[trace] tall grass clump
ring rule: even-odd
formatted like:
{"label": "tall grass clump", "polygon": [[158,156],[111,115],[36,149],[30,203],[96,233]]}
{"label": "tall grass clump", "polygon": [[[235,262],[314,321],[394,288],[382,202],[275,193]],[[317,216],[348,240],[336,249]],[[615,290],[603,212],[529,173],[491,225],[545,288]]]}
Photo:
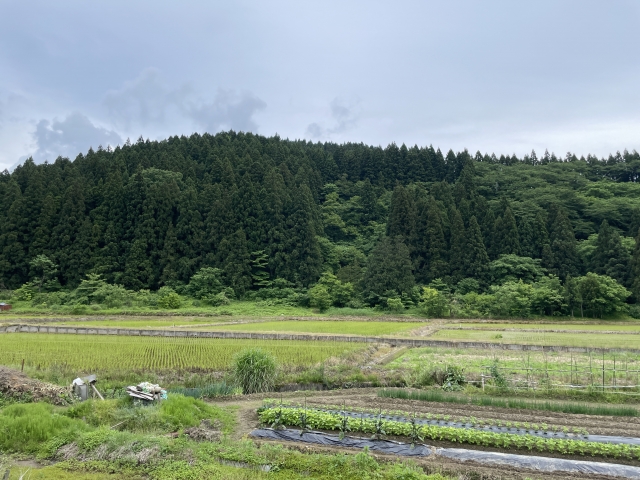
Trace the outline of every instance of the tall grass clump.
{"label": "tall grass clump", "polygon": [[34,403],[30,404],[14,404],[3,409],[0,413],[0,451],[36,454],[43,444],[54,437],[66,434],[77,433],[90,429],[87,424],[79,420],[72,419],[63,415],[54,413],[52,405],[41,403]]}
{"label": "tall grass clump", "polygon": [[635,417],[639,416],[638,410],[632,407],[620,406],[606,406],[571,403],[560,403],[545,401],[530,401],[519,399],[509,399],[486,397],[470,397],[444,394],[437,390],[411,391],[400,389],[384,389],[377,392],[379,397],[447,403],[466,404],[504,408],[550,411],[563,413],[611,416],[624,416]]}
{"label": "tall grass clump", "polygon": [[241,387],[244,394],[267,392],[273,389],[275,383],[277,371],[277,363],[274,356],[268,352],[261,349],[252,348],[243,351],[235,356],[233,364],[233,375],[239,387]]}
{"label": "tall grass clump", "polygon": [[175,394],[170,395],[168,399],[160,403],[159,410],[159,415],[160,419],[164,425],[174,429],[196,426],[204,419],[220,421],[223,431],[229,431],[234,421],[233,416],[222,408],[214,405],[210,405],[200,400],[190,397]]}

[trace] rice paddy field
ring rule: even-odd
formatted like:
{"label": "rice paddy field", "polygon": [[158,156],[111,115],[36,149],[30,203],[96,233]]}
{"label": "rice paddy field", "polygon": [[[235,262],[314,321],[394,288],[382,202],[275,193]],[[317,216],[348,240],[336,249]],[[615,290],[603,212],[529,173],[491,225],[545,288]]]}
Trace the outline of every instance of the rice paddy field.
{"label": "rice paddy field", "polygon": [[198,325],[203,325],[218,324],[238,320],[231,317],[216,317],[215,319],[198,317],[194,318],[183,317],[171,318],[144,317],[124,320],[117,319],[109,320],[88,320],[56,322],[52,325],[61,326],[102,327],[121,328],[148,329],[194,327]]}
{"label": "rice paddy field", "polygon": [[617,323],[588,324],[570,323],[491,323],[487,322],[467,323],[466,322],[453,324],[457,327],[468,329],[480,329],[485,330],[508,329],[548,330],[553,331],[565,330],[572,331],[609,331],[632,332],[640,333],[640,323],[633,323],[629,322],[625,324]]}
{"label": "rice paddy field", "polygon": [[406,322],[362,321],[298,321],[292,320],[290,321],[277,321],[214,326],[204,328],[203,330],[259,332],[289,332],[329,334],[349,334],[369,336],[385,335],[405,332],[427,325],[423,323]]}
{"label": "rice paddy field", "polygon": [[116,337],[100,335],[28,334],[0,334],[0,365],[17,366],[25,359],[25,366],[43,369],[58,366],[93,372],[118,371],[128,370],[137,371],[189,370],[224,370],[231,364],[233,356],[241,350],[252,347],[259,347],[272,353],[281,364],[289,366],[310,366],[334,356],[345,355],[363,348],[364,344],[323,341],[286,341],[184,338],[144,337]]}
{"label": "rice paddy field", "polygon": [[531,332],[526,332],[491,330],[465,330],[443,329],[434,333],[429,337],[438,340],[446,340],[466,342],[482,342],[512,344],[523,344],[557,346],[593,347],[602,348],[640,349],[640,335],[597,333],[579,333]]}
{"label": "rice paddy field", "polygon": [[370,321],[334,320],[296,320],[250,321],[239,323],[237,318],[217,318],[213,319],[198,317],[194,318],[142,318],[122,320],[117,319],[69,321],[55,322],[56,326],[104,327],[115,328],[152,329],[187,329],[205,331],[277,332],[333,334],[348,334],[370,336],[400,334],[427,325],[426,323],[416,322]]}

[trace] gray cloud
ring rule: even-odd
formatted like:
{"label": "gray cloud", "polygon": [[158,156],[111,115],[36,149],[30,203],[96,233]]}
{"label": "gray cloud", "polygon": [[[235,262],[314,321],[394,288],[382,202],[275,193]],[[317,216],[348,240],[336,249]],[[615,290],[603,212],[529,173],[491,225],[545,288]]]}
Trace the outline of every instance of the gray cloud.
{"label": "gray cloud", "polygon": [[266,103],[250,92],[240,92],[230,89],[219,89],[214,97],[213,101],[208,102],[196,94],[195,90],[187,83],[173,90],[164,83],[160,72],[156,69],[147,69],[135,80],[126,82],[122,88],[108,92],[104,99],[104,103],[113,121],[119,126],[127,130],[137,126],[156,126],[164,124],[168,116],[175,120],[176,115],[193,122],[198,126],[212,132],[224,129],[230,129],[246,131],[256,131],[258,126],[253,118],[256,113],[266,108]]}
{"label": "gray cloud", "polygon": [[314,122],[308,125],[306,133],[312,137],[317,139],[324,138],[328,138],[335,134],[339,134],[347,132],[356,126],[360,115],[360,101],[357,99],[346,100],[340,97],[336,97],[330,103],[330,111],[333,126],[325,128],[321,124]]}
{"label": "gray cloud", "polygon": [[40,162],[46,160],[52,161],[59,156],[65,156],[73,159],[78,153],[87,151],[89,147],[97,148],[99,145],[105,148],[109,145],[113,146],[122,143],[122,139],[116,132],[94,125],[90,119],[84,115],[76,112],[69,115],[63,120],[55,119],[51,121],[44,119],[37,123],[34,139],[37,145],[37,150],[33,155],[34,159]]}
{"label": "gray cloud", "polygon": [[129,130],[133,124],[145,126],[163,124],[168,110],[172,107],[181,108],[192,90],[187,86],[172,90],[162,81],[160,73],[157,69],[151,68],[145,70],[135,80],[126,82],[122,88],[109,91],[105,97],[104,104],[107,108],[109,115],[116,124]]}
{"label": "gray cloud", "polygon": [[232,90],[219,89],[213,102],[207,103],[190,104],[185,107],[186,115],[207,130],[213,132],[223,129],[232,129],[238,131],[257,131],[258,127],[253,117],[256,113],[265,109],[267,105],[264,101],[249,92],[238,93]]}
{"label": "gray cloud", "polygon": [[[485,151],[527,153],[531,150],[604,154],[620,149],[639,149],[640,101],[640,64],[636,47],[640,42],[640,2],[634,0],[607,2],[600,0],[539,0],[532,2],[457,0],[453,3],[434,0],[294,2],[165,2],[113,0],[106,2],[9,1],[0,2],[0,100],[4,102],[0,132],[0,169],[35,149],[32,130],[39,119],[65,118],[68,112],[81,111],[95,124],[117,132],[122,138],[143,136],[158,139],[205,129],[256,129],[267,135],[385,144],[391,142]],[[357,104],[332,99],[338,93],[355,93],[367,103],[360,110]],[[14,93],[25,100],[13,101]]]}

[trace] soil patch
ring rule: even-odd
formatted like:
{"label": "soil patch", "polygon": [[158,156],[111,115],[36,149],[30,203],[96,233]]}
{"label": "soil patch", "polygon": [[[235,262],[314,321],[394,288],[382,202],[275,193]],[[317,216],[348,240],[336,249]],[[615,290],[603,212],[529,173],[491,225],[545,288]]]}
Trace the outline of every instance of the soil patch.
{"label": "soil patch", "polygon": [[0,393],[5,396],[18,400],[47,401],[55,405],[67,405],[71,403],[71,395],[68,389],[59,386],[29,378],[28,376],[21,372],[7,367],[0,366]]}

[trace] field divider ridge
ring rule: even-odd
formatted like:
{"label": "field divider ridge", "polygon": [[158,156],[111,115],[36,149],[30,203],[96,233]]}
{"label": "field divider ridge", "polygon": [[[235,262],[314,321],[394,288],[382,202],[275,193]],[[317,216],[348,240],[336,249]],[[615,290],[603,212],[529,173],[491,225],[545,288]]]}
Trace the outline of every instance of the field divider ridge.
{"label": "field divider ridge", "polygon": [[327,341],[363,343],[384,343],[412,347],[429,347],[475,349],[488,349],[522,351],[561,352],[586,353],[604,353],[627,352],[640,354],[640,349],[563,346],[553,346],[526,344],[512,344],[485,342],[473,342],[421,339],[406,337],[374,336],[367,336],[332,334],[286,333],[270,333],[227,331],[211,331],[135,329],[131,328],[44,326],[18,324],[16,325],[0,326],[0,333],[36,333],[59,334],[100,335],[140,336],[194,338],[239,339],[274,340]]}

